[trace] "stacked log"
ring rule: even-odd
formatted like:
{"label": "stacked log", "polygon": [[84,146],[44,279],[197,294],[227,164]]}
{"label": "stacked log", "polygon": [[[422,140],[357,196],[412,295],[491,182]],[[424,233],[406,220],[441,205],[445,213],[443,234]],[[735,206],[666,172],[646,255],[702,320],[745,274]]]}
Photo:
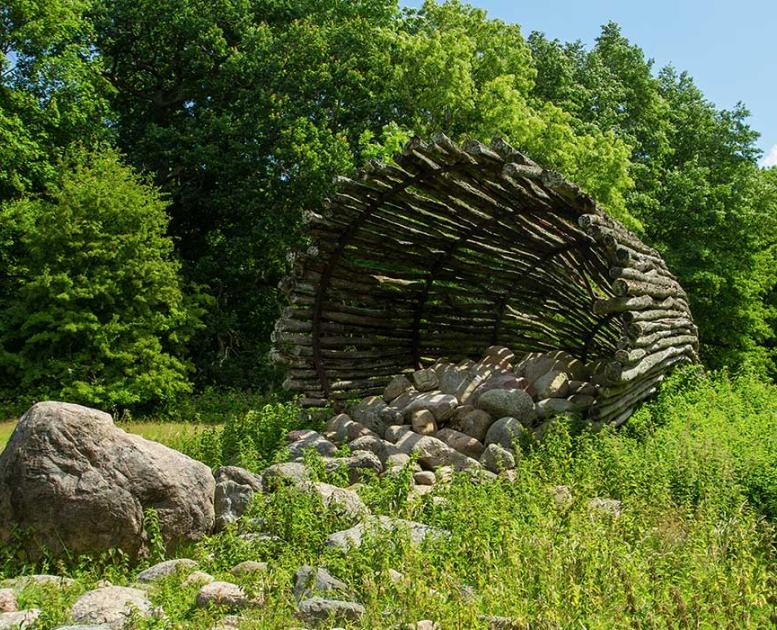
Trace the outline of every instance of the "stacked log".
{"label": "stacked log", "polygon": [[605,376],[588,416],[597,423],[624,421],[639,402],[652,394],[669,369],[681,363],[697,361],[698,340],[685,293],[658,253],[601,210],[588,195],[556,173],[542,168],[501,140],[489,146],[472,141],[460,147],[441,134],[428,143],[414,138],[392,164],[370,163],[355,179],[339,178],[337,192],[322,208],[306,214],[311,246],[292,258],[293,274],[280,284],[290,303],[274,329],[274,358],[288,369],[287,388],[302,395],[304,405],[315,407],[381,393],[391,375],[431,365],[440,357],[477,360],[488,346],[499,344],[520,352],[563,350],[585,362],[603,362]]}

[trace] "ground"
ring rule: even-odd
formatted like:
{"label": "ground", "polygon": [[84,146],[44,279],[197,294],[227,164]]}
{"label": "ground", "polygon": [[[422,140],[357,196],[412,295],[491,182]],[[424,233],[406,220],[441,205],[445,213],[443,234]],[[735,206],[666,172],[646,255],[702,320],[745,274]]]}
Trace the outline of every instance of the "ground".
{"label": "ground", "polygon": [[[347,585],[366,612],[358,622],[337,624],[352,628],[399,628],[423,619],[435,620],[443,628],[489,628],[483,615],[509,616],[515,628],[714,627],[758,628],[777,627],[777,559],[774,546],[777,533],[777,388],[749,377],[708,376],[684,373],[665,385],[659,398],[641,409],[622,430],[594,433],[561,423],[540,444],[526,444],[513,478],[475,482],[465,474],[435,485],[432,495],[408,497],[411,473],[365,480],[356,490],[372,512],[418,521],[451,533],[418,549],[399,536],[368,538],[362,548],[345,553],[326,544],[327,536],[350,525],[342,515],[324,508],[320,501],[288,488],[258,498],[241,525],[174,554],[191,559],[217,579],[239,583],[252,596],[263,592],[265,604],[242,612],[242,629],[298,627],[293,589],[295,571],[305,564],[324,566]],[[35,572],[59,573],[76,579],[67,589],[26,588],[19,596],[22,606],[42,608],[41,629],[55,628],[67,621],[73,601],[106,578],[116,585],[131,584],[140,570],[167,556],[157,545],[153,556],[136,566],[119,555],[32,566],[0,548],[0,578]],[[202,430],[195,440],[182,439],[180,448],[209,462],[239,457],[247,447],[258,471],[271,455],[262,449],[271,434],[286,432],[285,405],[274,405],[228,424],[219,434]],[[165,610],[167,621],[137,621],[136,630],[176,627],[206,630],[229,611],[197,608],[197,586],[184,584],[185,575],[174,575],[151,588],[151,601]],[[241,577],[232,576],[230,568],[245,560],[267,561],[268,571]],[[153,423],[132,429],[176,442],[179,428]],[[311,457],[307,463],[319,478],[326,478],[319,461]],[[620,510],[608,509],[608,500],[618,501]]]}

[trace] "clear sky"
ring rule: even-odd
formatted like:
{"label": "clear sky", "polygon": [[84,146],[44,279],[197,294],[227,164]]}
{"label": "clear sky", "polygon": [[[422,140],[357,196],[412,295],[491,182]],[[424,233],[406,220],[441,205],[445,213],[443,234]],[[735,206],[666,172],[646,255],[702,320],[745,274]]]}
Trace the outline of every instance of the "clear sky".
{"label": "clear sky", "polygon": [[[671,63],[679,71],[688,71],[707,98],[721,108],[730,108],[741,100],[752,113],[750,125],[762,134],[759,144],[764,152],[762,164],[777,165],[777,0],[603,0],[468,0],[471,4],[487,10],[490,16],[521,25],[525,36],[536,30],[563,41],[580,40],[588,46],[592,46],[601,26],[611,20],[620,24],[624,35],[644,50],[647,57],[654,59],[658,68]],[[401,4],[417,7],[423,3],[419,0],[408,0]]]}

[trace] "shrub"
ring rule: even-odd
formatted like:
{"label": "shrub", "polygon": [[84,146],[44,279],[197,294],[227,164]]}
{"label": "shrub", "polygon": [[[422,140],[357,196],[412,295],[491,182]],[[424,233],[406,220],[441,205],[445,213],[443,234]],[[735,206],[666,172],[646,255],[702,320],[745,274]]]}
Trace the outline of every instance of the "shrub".
{"label": "shrub", "polygon": [[118,154],[110,150],[95,152],[75,150],[62,166],[60,179],[45,198],[27,198],[0,209],[0,259],[13,257],[13,275],[0,289],[0,390],[6,399],[55,397],[106,408],[147,406],[170,401],[191,388],[187,377],[190,367],[184,356],[184,344],[199,323],[199,300],[185,296],[171,239],[164,235],[167,228],[166,205],[157,191],[120,162]]}

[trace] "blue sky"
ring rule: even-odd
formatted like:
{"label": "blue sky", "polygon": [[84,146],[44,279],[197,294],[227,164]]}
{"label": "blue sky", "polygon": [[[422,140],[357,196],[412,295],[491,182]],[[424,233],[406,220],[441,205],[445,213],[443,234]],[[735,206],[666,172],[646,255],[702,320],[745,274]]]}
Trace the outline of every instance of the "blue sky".
{"label": "blue sky", "polygon": [[[593,44],[602,24],[612,20],[620,24],[624,35],[643,49],[647,57],[654,59],[658,67],[672,63],[679,71],[687,70],[707,97],[719,107],[729,108],[741,100],[752,113],[750,125],[762,134],[759,144],[764,152],[762,164],[777,165],[777,0],[655,0],[644,2],[633,0],[469,0],[470,4],[486,9],[490,16],[521,25],[524,35],[536,30],[563,41],[582,40],[588,47]],[[403,1],[404,6],[420,6],[422,1]]]}

